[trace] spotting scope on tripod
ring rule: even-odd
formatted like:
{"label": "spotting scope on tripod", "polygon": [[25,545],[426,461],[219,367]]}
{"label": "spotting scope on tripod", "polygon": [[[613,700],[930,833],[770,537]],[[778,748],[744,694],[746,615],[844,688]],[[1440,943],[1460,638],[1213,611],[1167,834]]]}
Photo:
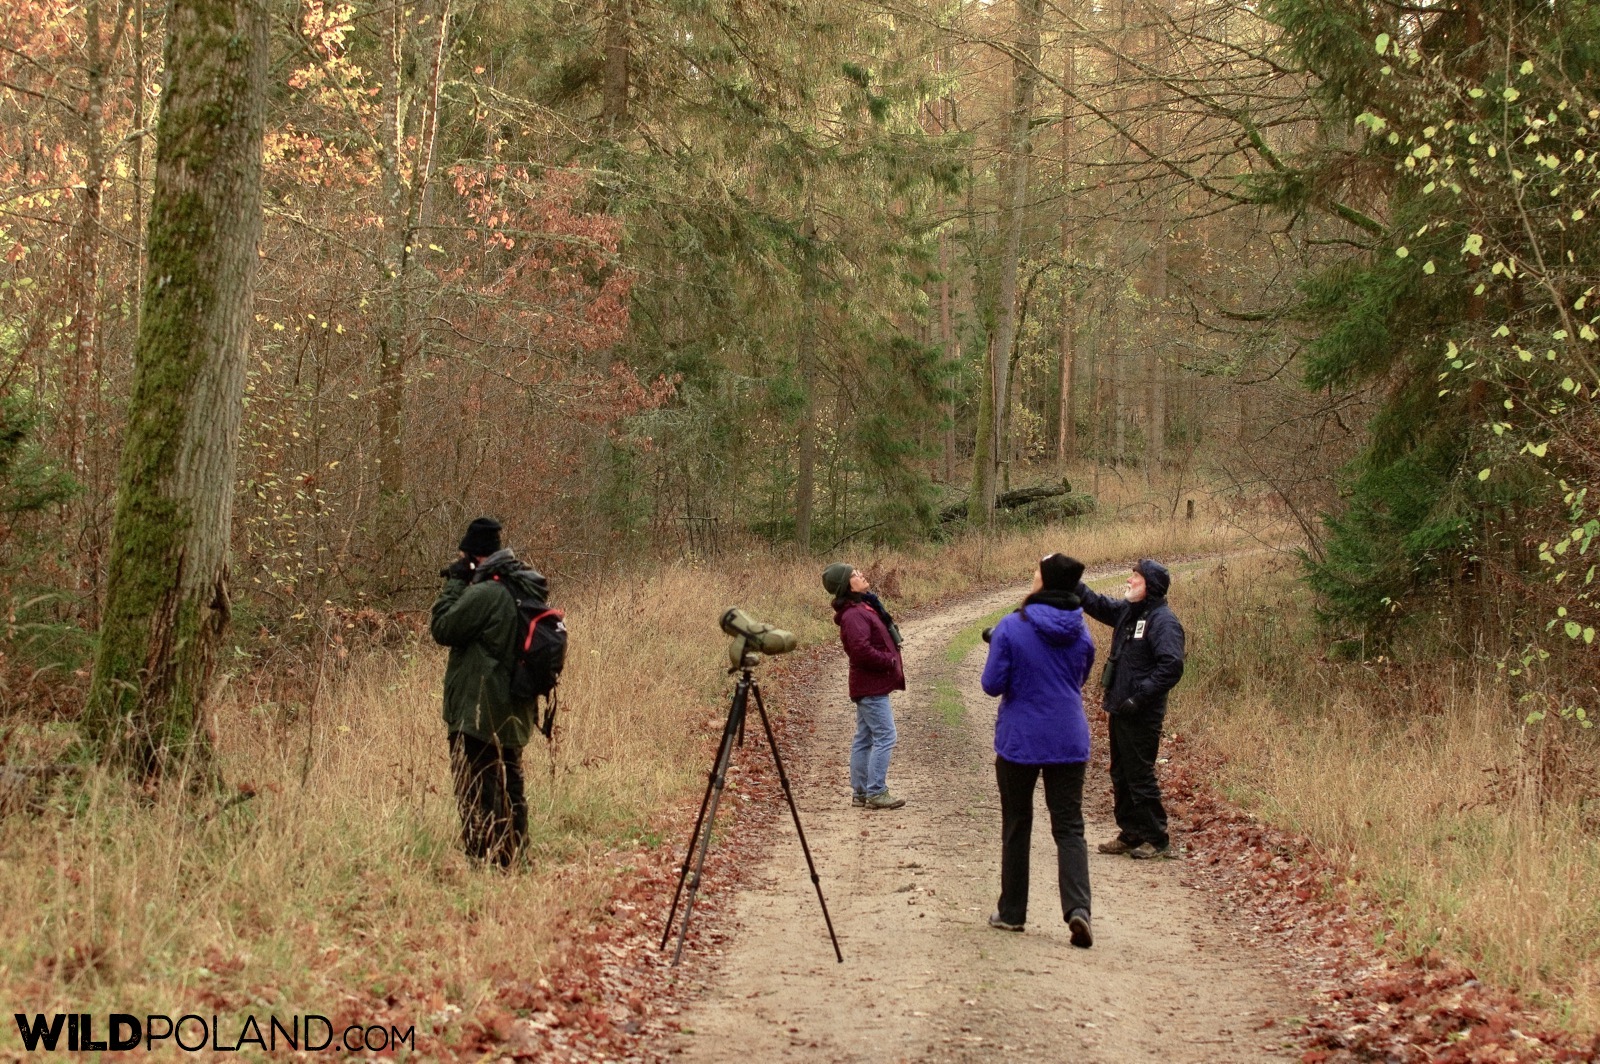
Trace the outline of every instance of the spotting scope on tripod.
{"label": "spotting scope on tripod", "polygon": [[725,784],[735,744],[743,746],[744,726],[752,693],[783,792],[791,813],[837,960],[844,961],[820,885],[820,878],[808,845],[770,722],[753,672],[763,656],[787,653],[797,646],[794,634],[757,621],[735,607],[722,614],[719,627],[730,636],[729,650],[730,674],[738,674],[722,736],[688,846],[660,947],[667,948],[681,897],[684,903],[673,967],[680,962],[695,898],[701,883],[703,866],[711,843],[713,823]]}

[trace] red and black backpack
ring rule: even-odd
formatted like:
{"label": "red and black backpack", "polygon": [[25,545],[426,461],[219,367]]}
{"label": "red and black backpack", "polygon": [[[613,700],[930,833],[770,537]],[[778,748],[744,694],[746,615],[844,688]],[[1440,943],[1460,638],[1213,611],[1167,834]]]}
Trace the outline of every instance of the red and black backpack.
{"label": "red and black backpack", "polygon": [[[568,639],[563,611],[549,607],[541,598],[519,596],[512,584],[496,575],[490,578],[505,587],[512,597],[519,615],[511,683],[511,699],[518,705],[530,707],[540,730],[547,739],[551,738],[557,703],[556,691],[564,665]],[[537,703],[542,696],[546,703],[542,719],[538,716]]]}

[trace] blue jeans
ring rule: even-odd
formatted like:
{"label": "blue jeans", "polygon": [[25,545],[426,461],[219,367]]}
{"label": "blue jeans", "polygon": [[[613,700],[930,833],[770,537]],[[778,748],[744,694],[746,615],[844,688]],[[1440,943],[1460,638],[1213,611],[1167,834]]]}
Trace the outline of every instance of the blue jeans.
{"label": "blue jeans", "polygon": [[887,774],[891,753],[896,743],[897,737],[889,695],[864,696],[856,701],[858,728],[851,748],[850,771],[852,791],[870,796],[887,791]]}

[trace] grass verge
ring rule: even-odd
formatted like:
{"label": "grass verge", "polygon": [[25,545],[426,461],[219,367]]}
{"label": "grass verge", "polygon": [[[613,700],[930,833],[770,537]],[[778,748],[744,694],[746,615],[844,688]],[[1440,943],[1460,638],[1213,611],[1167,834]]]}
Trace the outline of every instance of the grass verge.
{"label": "grass verge", "polygon": [[947,678],[939,677],[934,680],[932,705],[947,726],[954,726],[960,723],[965,715],[965,706],[957,685]]}
{"label": "grass verge", "polygon": [[990,614],[972,625],[962,630],[952,639],[945,652],[946,662],[953,665],[959,665],[981,640],[983,630],[994,626],[1007,614],[1012,611],[1012,606]]}
{"label": "grass verge", "polygon": [[1173,603],[1188,628],[1190,669],[1171,721],[1227,759],[1220,785],[1235,802],[1312,841],[1384,899],[1396,931],[1386,945],[1408,955],[1438,949],[1461,959],[1482,978],[1518,989],[1582,1031],[1600,1030],[1600,819],[1582,792],[1558,786],[1551,766],[1593,761],[1600,752],[1592,737],[1561,725],[1531,727],[1492,667],[1417,654],[1409,661],[1332,662],[1320,654],[1309,600],[1289,568],[1258,557],[1236,561],[1174,587]]}
{"label": "grass verge", "polygon": [[[17,1011],[247,1014],[317,1012],[333,1019],[439,1028],[437,1051],[449,1056],[453,1017],[472,1015],[504,980],[535,980],[562,961],[568,930],[593,920],[642,852],[659,846],[661,828],[700,790],[702,762],[722,723],[726,659],[715,619],[731,604],[794,630],[807,645],[837,638],[819,575],[826,561],[845,560],[870,570],[893,609],[913,608],[990,584],[1025,581],[1039,555],[1059,548],[1092,562],[1225,550],[1239,541],[1232,529],[1202,519],[1194,522],[1102,520],[991,539],[973,536],[936,548],[807,559],[752,555],[719,559],[717,565],[678,564],[600,585],[556,590],[573,632],[558,744],[548,749],[538,738],[527,750],[532,870],[511,876],[473,871],[459,854],[439,698],[444,653],[428,643],[343,658],[329,650],[329,677],[311,706],[263,705],[238,697],[220,707],[215,723],[222,773],[234,790],[222,796],[143,795],[97,770],[59,779],[46,793],[42,810],[0,818],[0,990]],[[60,729],[14,735],[11,751],[43,757],[72,737]],[[14,1027],[0,1034],[0,1050],[20,1049]],[[777,684],[771,708],[783,713],[786,699]]]}

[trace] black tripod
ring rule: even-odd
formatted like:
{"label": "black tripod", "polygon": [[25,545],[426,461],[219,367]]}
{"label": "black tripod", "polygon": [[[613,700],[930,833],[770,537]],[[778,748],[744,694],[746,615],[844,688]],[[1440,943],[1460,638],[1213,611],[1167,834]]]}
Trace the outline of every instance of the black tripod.
{"label": "black tripod", "polygon": [[754,682],[750,660],[747,656],[734,692],[718,751],[690,840],[660,947],[666,949],[685,882],[689,883],[673,966],[680,962],[695,897],[700,885],[702,869],[711,843],[712,825],[724,786],[735,742],[742,746],[749,696],[753,691],[756,704],[778,774],[780,783],[791,812],[837,959],[842,964],[843,958],[820,886],[820,879],[808,845],[758,685]]}

